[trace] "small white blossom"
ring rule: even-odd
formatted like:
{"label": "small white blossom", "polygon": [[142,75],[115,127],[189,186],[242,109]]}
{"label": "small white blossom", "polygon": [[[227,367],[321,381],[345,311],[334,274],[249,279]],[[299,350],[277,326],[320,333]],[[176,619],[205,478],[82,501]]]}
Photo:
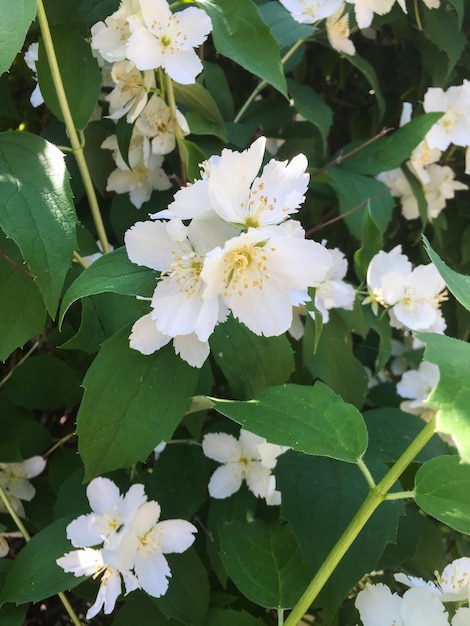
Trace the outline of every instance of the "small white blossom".
{"label": "small white blossom", "polygon": [[195,82],[195,78],[202,71],[203,66],[194,49],[205,41],[212,28],[211,20],[204,11],[195,7],[190,7],[172,15],[167,0],[139,0],[143,24],[138,20],[129,19],[132,33],[126,44],[126,54],[128,59],[132,60],[139,69],[144,70],[163,68],[174,81],[184,84],[190,84]]}
{"label": "small white blossom", "polygon": [[[31,501],[36,492],[35,488],[28,480],[37,476],[44,470],[46,463],[45,459],[40,456],[34,456],[22,462],[12,463],[0,463],[0,485],[6,493],[14,509],[19,515],[24,516],[24,509],[21,501]],[[2,501],[0,503],[0,510],[4,510]]]}
{"label": "small white blossom", "polygon": [[423,105],[425,112],[444,112],[444,114],[428,132],[426,136],[426,140],[431,148],[438,148],[443,151],[447,149],[451,143],[459,146],[466,147],[470,145],[470,113],[468,105],[470,94],[470,81],[465,80],[462,85],[449,87],[446,91],[440,88],[429,88],[424,97]]}
{"label": "small white blossom", "polygon": [[443,602],[453,602],[470,601],[470,558],[466,557],[462,557],[455,560],[444,568],[440,576],[436,571],[436,582],[431,581],[427,582],[420,578],[410,576],[400,573],[394,576],[397,581],[411,588],[425,586],[431,590],[434,595],[438,597]]}
{"label": "small white blossom", "polygon": [[131,124],[135,121],[142,112],[147,104],[149,91],[155,88],[155,72],[148,70],[143,72],[136,68],[132,61],[124,60],[114,64],[111,71],[111,76],[115,87],[106,97],[110,107],[110,113],[109,117],[112,119],[118,119],[126,115],[127,121]]}
{"label": "small white blossom", "polygon": [[422,361],[417,370],[411,370],[404,373],[401,379],[397,384],[397,392],[403,398],[408,400],[401,403],[400,407],[403,411],[419,415],[424,411],[430,408],[427,403],[427,399],[438,383],[440,375],[438,366],[433,363]]}
{"label": "small white blossom", "polygon": [[351,56],[356,52],[354,44],[350,39],[349,19],[349,15],[347,11],[345,13],[345,4],[344,3],[331,15],[327,17],[326,24],[327,36],[330,44],[335,50]]}
{"label": "small white blossom", "polygon": [[113,156],[117,166],[108,178],[106,189],[120,194],[128,192],[132,203],[137,209],[141,208],[142,204],[150,199],[153,190],[165,190],[171,188],[171,182],[167,175],[162,168],[163,157],[151,153],[149,140],[134,130],[129,149],[128,159],[130,168],[120,155],[116,136],[110,136],[102,143],[102,148],[113,150]]}
{"label": "small white blossom", "polygon": [[138,18],[139,4],[138,0],[122,0],[117,11],[110,16],[103,22],[96,23],[91,29],[91,46],[101,63],[105,61],[112,63],[122,61],[126,59],[126,44],[130,34],[128,18],[133,15],[134,23]]}
{"label": "small white blossom", "polygon": [[354,305],[355,296],[355,292],[354,288],[343,280],[347,271],[347,261],[343,253],[339,249],[327,249],[332,259],[332,267],[328,270],[324,280],[316,287],[315,296],[315,305],[322,315],[324,324],[329,321],[329,315],[328,311],[335,308],[341,308],[347,310],[352,310]]}
{"label": "small white blossom", "polygon": [[178,125],[183,135],[189,134],[190,130],[185,118],[180,111],[176,110],[176,122],[173,118],[172,112],[170,108],[157,94],[153,94],[136,121],[136,127],[141,134],[151,139],[151,146],[153,154],[167,154],[173,151],[176,145],[175,132],[175,126]]}
{"label": "small white blossom", "polygon": [[280,492],[275,489],[275,478],[271,473],[277,462],[277,457],[287,451],[287,447],[268,443],[261,437],[242,429],[238,440],[231,435],[224,433],[210,433],[204,436],[202,444],[204,455],[223,464],[213,474],[209,483],[209,492],[212,497],[219,499],[227,498],[239,490],[244,479],[254,495],[265,499],[268,505],[280,504],[281,498]]}

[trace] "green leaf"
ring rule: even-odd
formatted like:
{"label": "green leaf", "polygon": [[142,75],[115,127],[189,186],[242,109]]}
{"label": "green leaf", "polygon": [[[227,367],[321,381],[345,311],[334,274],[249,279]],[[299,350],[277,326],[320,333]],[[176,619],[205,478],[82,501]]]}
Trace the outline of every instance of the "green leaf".
{"label": "green leaf", "polygon": [[341,396],[345,402],[349,402],[359,408],[363,405],[367,390],[368,377],[365,370],[353,353],[353,346],[351,334],[346,324],[336,310],[331,310],[329,322],[323,325],[322,334],[318,345],[315,354],[304,351],[303,358],[305,365],[315,378],[319,378],[328,385],[333,391]]}
{"label": "green leaf", "polygon": [[17,605],[5,604],[0,609],[0,623],[4,626],[23,626],[29,606],[28,604],[16,606]]}
{"label": "green leaf", "polygon": [[372,218],[380,231],[384,232],[391,218],[393,209],[395,205],[395,200],[391,195],[388,188],[384,183],[369,176],[355,173],[343,167],[337,166],[328,171],[328,175],[338,196],[341,214],[345,215],[345,220],[350,231],[359,241],[362,236],[362,226],[365,212],[369,210]]}
{"label": "green leaf", "polygon": [[357,277],[362,282],[366,281],[367,270],[371,260],[379,251],[383,249],[383,238],[382,233],[372,217],[369,206],[365,209],[362,222],[362,232],[361,236],[362,246],[354,253],[354,263]]}
{"label": "green leaf", "polygon": [[230,577],[242,593],[249,599],[257,604],[267,608],[293,608],[310,581],[309,573],[301,558],[299,548],[288,525],[273,527],[258,521],[250,523],[231,523],[223,527],[220,532],[221,551],[220,555],[223,563]]}
{"label": "green leaf", "polygon": [[[369,445],[366,454],[366,463],[369,456],[379,459],[385,463],[394,463],[417,436],[424,426],[423,420],[417,416],[406,413],[397,408],[387,407],[383,407],[367,411],[363,415],[367,428],[369,440]],[[448,446],[436,434],[414,459],[414,463],[423,463],[437,456],[448,453]]]}
{"label": "green leaf", "polygon": [[16,55],[21,49],[30,25],[36,14],[36,0],[19,0],[13,3],[8,0],[0,0],[0,11],[2,17],[0,21],[0,40],[2,44],[0,51],[0,75],[9,69]]}
{"label": "green leaf", "polygon": [[166,557],[169,563],[172,574],[168,590],[165,595],[154,601],[157,606],[168,619],[175,619],[188,626],[206,626],[206,619],[209,601],[209,593],[210,589],[207,572],[196,551],[192,548],[181,554],[171,554]]}
{"label": "green leaf", "polygon": [[59,318],[61,325],[68,309],[74,302],[84,297],[108,292],[126,295],[139,295],[145,297],[151,297],[155,289],[158,276],[157,272],[134,264],[128,258],[126,248],[122,247],[106,254],[99,258],[81,273],[68,290],[63,299]]}
{"label": "green leaf", "polygon": [[470,312],[470,276],[460,274],[451,269],[444,263],[436,252],[432,248],[427,238],[423,235],[422,237],[425,248],[431,260],[434,264],[451,292],[460,303]]}
{"label": "green leaf", "polygon": [[133,133],[134,128],[134,124],[128,123],[125,116],[118,119],[116,126],[116,137],[120,154],[123,160],[129,169],[132,169],[129,160],[129,149]]}
{"label": "green leaf", "polygon": [[17,462],[45,452],[51,441],[51,437],[47,429],[37,421],[2,411],[0,419],[0,428],[3,434],[0,444],[0,457],[3,462]]}
{"label": "green leaf", "polygon": [[66,572],[56,564],[56,559],[73,550],[73,547],[66,536],[66,527],[73,518],[69,516],[55,521],[32,538],[17,555],[7,575],[5,583],[0,594],[0,603],[11,602],[18,604],[29,602],[37,602],[63,591],[72,589],[85,579],[84,577],[76,577],[72,574]]}
{"label": "green leaf", "polygon": [[425,31],[427,36],[448,58],[447,76],[451,72],[464,51],[467,40],[466,34],[460,31],[459,18],[456,12],[450,11],[445,5],[435,9],[430,10],[423,6],[423,19],[425,26]]}
{"label": "green leaf", "polygon": [[[100,96],[102,78],[100,69],[89,44],[76,28],[60,25],[52,25],[51,32],[54,47],[59,63],[60,72],[67,99],[75,128],[84,129],[90,119]],[[57,96],[42,39],[41,38],[39,48],[37,66],[38,81],[42,94],[47,105],[59,120],[64,121],[63,116]]]}
{"label": "green leaf", "polygon": [[468,373],[470,366],[470,344],[444,335],[429,333],[417,333],[417,337],[426,344],[424,358],[438,365],[440,372],[440,381],[428,399],[431,407],[438,409],[437,420],[437,431],[452,435],[460,455],[464,462],[470,463],[470,417],[468,409],[470,405],[470,389],[468,385]]}
{"label": "green leaf", "polygon": [[470,512],[469,501],[470,465],[460,462],[459,456],[442,456],[426,462],[418,471],[415,478],[415,489],[416,493],[415,500],[418,506],[430,515],[458,531],[463,533],[470,534]]}
{"label": "green leaf", "polygon": [[20,406],[37,409],[52,409],[66,407],[71,408],[79,404],[81,396],[80,380],[66,362],[51,355],[40,355],[31,357],[15,369],[5,386],[5,393],[11,400]]}
{"label": "green leaf", "polygon": [[[196,83],[188,85],[184,85],[177,83],[173,84],[176,101],[189,108],[191,112],[198,113],[202,121],[206,123],[206,128],[213,130],[209,133],[204,134],[213,134],[225,142],[227,141],[224,120],[212,95],[201,85]],[[191,123],[191,119],[196,119],[187,113],[186,115],[192,133],[196,132]],[[196,133],[200,135],[205,133]]]}
{"label": "green leaf", "polygon": [[203,80],[217,105],[224,120],[232,120],[234,115],[234,103],[227,78],[222,68],[217,63],[213,63],[208,61],[204,61],[204,69]]}
{"label": "green leaf", "polygon": [[153,355],[145,356],[129,347],[129,328],[128,326],[104,343],[102,348],[89,369],[83,382],[85,390],[84,397],[77,416],[77,432],[79,439],[79,451],[85,466],[87,480],[111,470],[127,467],[139,461],[144,461],[159,442],[170,439],[188,407],[197,382],[197,371],[176,356],[171,346],[167,346]]}
{"label": "green leaf", "polygon": [[46,317],[46,310],[41,295],[31,277],[26,275],[22,270],[22,259],[17,247],[0,232],[0,301],[9,305],[0,307],[0,361],[4,361],[15,349],[24,345],[26,341],[43,329]]}
{"label": "green leaf", "polygon": [[305,119],[313,124],[318,130],[321,136],[323,144],[323,150],[325,153],[328,135],[333,121],[333,113],[331,109],[317,93],[310,86],[300,84],[293,80],[287,80],[289,95],[293,98],[295,108]]}
{"label": "green leaf", "polygon": [[286,336],[270,337],[259,336],[254,334],[242,324],[230,317],[224,324],[218,325],[210,338],[211,351],[217,364],[221,369],[225,376],[234,396],[242,400],[251,398],[264,388],[281,384],[287,381],[294,369],[294,360],[291,346]]}
{"label": "green leaf", "polygon": [[[311,570],[312,578],[339,539],[368,494],[369,487],[357,467],[332,460],[302,455],[290,451],[279,457],[275,471],[277,487],[282,492],[281,518],[290,522],[292,530],[299,543],[303,560]],[[404,509],[402,502],[389,501],[377,509],[338,565],[318,598],[318,603],[326,614],[324,621],[328,624],[351,589],[363,575],[374,570],[386,545],[395,541],[398,525],[398,520]],[[377,463],[367,463],[376,480],[386,473],[388,467]]]}
{"label": "green leaf", "polygon": [[245,402],[233,401],[210,398],[217,411],[239,423],[248,430],[265,438],[271,443],[289,446],[306,454],[327,456],[355,464],[367,447],[367,432],[361,414],[351,405],[347,404],[337,395],[321,382],[317,382],[313,387],[298,385],[286,385],[265,389],[253,400]]}
{"label": "green leaf", "polygon": [[0,226],[8,237],[14,240],[20,249],[24,259],[29,266],[49,312],[54,317],[66,274],[71,265],[73,251],[77,247],[76,234],[77,221],[70,187],[62,153],[54,146],[40,137],[24,132],[9,131],[0,134],[0,171],[2,171],[2,184],[0,190]]}
{"label": "green leaf", "polygon": [[368,61],[356,54],[351,56],[344,54],[344,58],[348,60],[350,64],[357,68],[363,75],[369,83],[372,88],[371,92],[375,95],[377,102],[379,117],[379,123],[384,116],[386,108],[386,104],[382,94],[375,69]]}
{"label": "green leaf", "polygon": [[97,352],[104,341],[126,326],[149,312],[149,303],[131,297],[113,293],[103,293],[84,299],[82,305],[82,316],[80,326],[76,334],[59,347],[63,349],[77,349],[92,353]]}
{"label": "green leaf", "polygon": [[442,113],[431,112],[418,116],[392,133],[371,143],[344,161],[340,166],[358,173],[374,175],[399,167],[401,163],[408,160],[413,150],[422,140],[431,127],[442,117]]}
{"label": "green leaf", "polygon": [[244,611],[238,611],[231,609],[220,609],[216,608],[209,611],[207,619],[208,620],[206,626],[265,626],[265,623],[261,620]]}
{"label": "green leaf", "polygon": [[186,168],[186,179],[191,182],[200,178],[200,164],[206,160],[206,156],[198,146],[194,142],[177,137],[177,143],[180,156],[184,163]]}
{"label": "green leaf", "polygon": [[371,306],[365,305],[363,308],[364,318],[372,330],[379,336],[379,344],[376,367],[376,373],[380,372],[389,360],[392,353],[392,346],[391,342],[392,336],[392,330],[389,321],[388,315],[382,311],[379,311],[379,315],[375,315],[372,310]]}
{"label": "green leaf", "polygon": [[285,96],[287,96],[286,83],[281,63],[279,47],[269,28],[263,20],[257,7],[251,0],[238,0],[235,5],[232,0],[199,0],[195,3],[205,10],[211,19],[213,27],[212,36],[217,52],[229,58],[242,67],[272,85]]}
{"label": "green leaf", "polygon": [[270,1],[262,4],[259,8],[260,13],[263,19],[270,28],[273,35],[281,47],[290,47],[298,41],[306,39],[312,35],[315,30],[313,26],[309,24],[301,24],[293,19],[291,13],[278,2]]}
{"label": "green leaf", "polygon": [[[166,518],[178,518],[189,519],[198,512],[199,508],[208,499],[207,486],[209,479],[209,470],[208,461],[202,451],[202,447],[184,442],[180,444],[174,443],[166,447],[157,460],[152,473],[145,482],[147,497],[158,501]],[[172,480],[167,479],[171,476]]]}

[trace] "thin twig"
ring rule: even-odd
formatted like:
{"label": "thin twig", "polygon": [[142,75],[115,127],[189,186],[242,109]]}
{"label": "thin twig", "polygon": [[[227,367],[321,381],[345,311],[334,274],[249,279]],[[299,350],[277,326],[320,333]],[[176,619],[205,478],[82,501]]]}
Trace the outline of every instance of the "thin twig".
{"label": "thin twig", "polygon": [[11,265],[20,271],[24,274],[29,278],[34,279],[35,278],[33,274],[14,261],[9,257],[1,250],[0,251],[0,257],[2,258]]}

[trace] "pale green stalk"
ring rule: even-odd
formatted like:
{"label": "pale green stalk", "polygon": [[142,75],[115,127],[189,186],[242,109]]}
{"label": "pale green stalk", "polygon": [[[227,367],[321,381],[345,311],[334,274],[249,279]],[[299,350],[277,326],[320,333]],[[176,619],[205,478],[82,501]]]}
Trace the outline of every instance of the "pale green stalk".
{"label": "pale green stalk", "polygon": [[83,145],[74,124],[61,76],[47,17],[42,0],[38,0],[37,7],[37,16],[52,77],[63,118],[73,151],[83,182],[96,230],[104,253],[110,252],[110,248],[100,211],[95,191],[87,164],[84,156]]}
{"label": "pale green stalk", "polygon": [[[12,505],[4,489],[0,485],[0,498],[3,502],[7,510],[26,542],[30,542],[31,537]],[[75,626],[83,626],[74,611],[66,597],[61,591],[56,595],[58,595],[63,605]]]}
{"label": "pale green stalk", "polygon": [[180,144],[184,139],[182,131],[178,123],[176,113],[177,109],[172,80],[168,74],[166,74],[166,91],[168,104],[171,110],[172,118],[174,123],[175,135],[179,153],[181,170],[182,174],[181,178],[185,183],[187,180],[187,174],[185,160],[184,160]]}
{"label": "pale green stalk", "polygon": [[[253,91],[248,98],[234,119],[234,123],[238,123],[248,108],[256,97],[269,83],[263,80],[258,85]],[[281,63],[284,65],[287,61],[304,42],[306,40],[302,39],[296,42],[284,56],[281,60]]]}
{"label": "pale green stalk", "polygon": [[336,567],[366,524],[376,509],[387,497],[388,492],[416,456],[433,436],[435,429],[435,416],[423,429],[400,457],[381,481],[372,489],[364,502],[324,562],[285,622],[283,626],[297,626],[324,586]]}

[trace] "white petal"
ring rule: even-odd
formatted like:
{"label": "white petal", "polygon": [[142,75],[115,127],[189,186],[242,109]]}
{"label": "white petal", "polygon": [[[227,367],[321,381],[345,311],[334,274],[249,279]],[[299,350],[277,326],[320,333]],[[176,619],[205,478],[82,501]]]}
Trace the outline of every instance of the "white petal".
{"label": "white petal", "polygon": [[126,52],[127,58],[133,62],[139,70],[151,70],[163,66],[163,52],[161,43],[144,27],[140,27],[135,30],[129,38],[126,44]]}
{"label": "white petal", "polygon": [[184,520],[176,519],[162,521],[157,524],[156,528],[161,534],[159,538],[160,549],[164,553],[181,553],[188,549],[193,543],[195,539],[194,534],[198,529],[192,524]]}
{"label": "white petal", "polygon": [[415,626],[448,626],[448,616],[444,606],[441,601],[437,598],[429,588],[425,586],[410,588],[404,595],[401,610],[402,616],[405,624],[409,624]]}
{"label": "white petal", "polygon": [[23,468],[23,474],[24,478],[31,478],[35,477],[41,473],[44,469],[46,465],[46,462],[44,458],[40,456],[34,456],[22,462]]}
{"label": "white petal", "polygon": [[102,514],[114,509],[117,510],[121,503],[121,497],[119,489],[114,482],[107,478],[97,477],[91,481],[87,487],[87,497],[91,508],[95,513]]}
{"label": "white petal", "polygon": [[180,356],[181,359],[185,361],[191,366],[195,368],[201,368],[208,357],[210,352],[210,347],[208,341],[200,341],[195,332],[187,335],[179,335],[173,339],[173,344],[176,354]]}
{"label": "white petal", "polygon": [[202,443],[202,448],[204,453],[207,457],[215,460],[221,463],[236,462],[240,459],[241,453],[241,447],[236,438],[229,434],[225,433],[209,433],[204,436]]}
{"label": "white petal", "polygon": [[271,481],[271,470],[265,467],[259,462],[254,461],[249,465],[249,469],[246,476],[246,480],[248,487],[256,497],[266,498],[273,489],[270,489]]}
{"label": "white petal", "polygon": [[95,603],[88,610],[86,615],[87,619],[92,619],[101,609],[104,605],[104,614],[110,614],[114,609],[117,599],[121,592],[121,581],[119,572],[108,568],[102,576],[101,583]]}
{"label": "white petal", "polygon": [[161,64],[172,79],[181,84],[194,84],[196,76],[204,69],[202,63],[194,50],[190,50],[180,50],[176,53],[171,55],[167,54],[164,55]]}
{"label": "white petal", "polygon": [[72,551],[68,553],[56,560],[57,564],[66,572],[72,573],[77,577],[84,576],[82,575],[90,576],[94,574],[102,568],[104,564],[101,551],[88,548],[81,550]]}
{"label": "white petal", "polygon": [[161,511],[160,505],[155,501],[150,501],[143,504],[136,513],[132,521],[131,526],[132,531],[138,536],[144,535],[147,532],[157,524]]}
{"label": "white petal", "polygon": [[165,594],[168,588],[169,581],[167,580],[172,576],[166,558],[160,552],[154,552],[146,558],[140,553],[136,557],[135,572],[139,582],[144,591],[153,597],[157,598]]}
{"label": "white petal", "polygon": [[227,498],[240,489],[242,482],[242,471],[241,466],[237,463],[229,463],[218,468],[212,475],[208,485],[209,493],[212,497],[219,499]]}
{"label": "white petal", "polygon": [[355,601],[355,605],[359,612],[364,626],[405,626],[401,616],[401,611],[402,599],[397,594],[393,594],[387,586],[381,583],[374,585],[367,583],[364,589],[360,591]]}
{"label": "white petal", "polygon": [[152,318],[151,314],[147,314],[135,322],[132,328],[131,334],[129,338],[131,348],[139,351],[143,354],[148,355],[152,354],[171,341],[171,338],[162,334],[157,330],[155,322]]}

